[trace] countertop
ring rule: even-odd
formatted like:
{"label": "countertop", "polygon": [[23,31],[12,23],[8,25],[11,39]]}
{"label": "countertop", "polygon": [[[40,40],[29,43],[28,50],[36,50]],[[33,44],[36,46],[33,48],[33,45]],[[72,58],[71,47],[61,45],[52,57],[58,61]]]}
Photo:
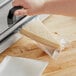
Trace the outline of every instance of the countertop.
{"label": "countertop", "polygon": [[25,58],[38,59],[36,60],[48,61],[49,63],[49,64],[45,70],[42,76],[76,76],[76,42],[72,42],[72,47],[66,49],[60,53],[57,59],[52,59],[54,58],[50,57],[42,50],[37,46],[36,42],[24,36],[14,44],[4,52],[1,54],[0,55],[0,63],[4,58],[4,57],[8,55],[13,56],[21,57]]}

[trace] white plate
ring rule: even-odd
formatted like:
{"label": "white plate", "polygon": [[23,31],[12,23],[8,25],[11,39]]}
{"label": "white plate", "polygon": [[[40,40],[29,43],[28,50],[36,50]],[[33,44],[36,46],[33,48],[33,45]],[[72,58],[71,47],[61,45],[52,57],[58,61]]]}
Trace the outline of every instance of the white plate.
{"label": "white plate", "polygon": [[48,63],[47,62],[43,62],[41,61],[35,60],[24,58],[15,57],[7,56],[1,64],[0,69],[0,76],[41,76]]}

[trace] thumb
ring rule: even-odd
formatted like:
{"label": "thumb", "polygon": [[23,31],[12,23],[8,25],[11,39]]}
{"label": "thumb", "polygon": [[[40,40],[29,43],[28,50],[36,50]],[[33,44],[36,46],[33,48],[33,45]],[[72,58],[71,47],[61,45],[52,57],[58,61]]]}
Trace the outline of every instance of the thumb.
{"label": "thumb", "polygon": [[27,15],[27,10],[25,9],[21,9],[16,11],[15,10],[15,15],[18,16],[20,15],[21,16]]}

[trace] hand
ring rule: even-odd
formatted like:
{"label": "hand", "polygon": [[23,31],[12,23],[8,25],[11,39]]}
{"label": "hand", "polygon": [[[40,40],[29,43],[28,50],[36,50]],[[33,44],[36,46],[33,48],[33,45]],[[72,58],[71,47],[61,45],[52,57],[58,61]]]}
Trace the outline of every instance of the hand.
{"label": "hand", "polygon": [[23,6],[23,9],[17,10],[15,13],[15,15],[32,15],[45,14],[53,14],[60,15],[71,16],[76,17],[76,9],[75,11],[76,7],[76,0],[14,0],[13,3],[14,6]]}
{"label": "hand", "polygon": [[43,0],[14,0],[13,2],[13,6],[22,6],[23,8],[24,9],[17,10],[15,13],[15,15],[35,15],[44,13],[44,5],[45,1]]}

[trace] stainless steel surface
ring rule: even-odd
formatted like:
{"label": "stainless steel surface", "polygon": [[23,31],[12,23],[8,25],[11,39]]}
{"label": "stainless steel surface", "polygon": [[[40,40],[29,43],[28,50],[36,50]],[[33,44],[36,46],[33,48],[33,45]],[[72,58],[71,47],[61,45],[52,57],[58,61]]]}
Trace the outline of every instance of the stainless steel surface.
{"label": "stainless steel surface", "polygon": [[[35,17],[28,16],[23,19],[16,24],[11,26],[11,27],[8,26],[7,21],[7,16],[9,11],[12,7],[12,0],[10,3],[8,0],[9,3],[6,2],[5,5],[0,8],[0,42],[6,37],[19,27],[22,25],[24,24],[22,23],[27,23],[29,21],[33,18]],[[7,3],[7,4],[6,5],[6,3]]]}
{"label": "stainless steel surface", "polygon": [[16,33],[12,34],[10,34],[19,28],[17,27],[20,27],[31,20],[32,19],[35,17],[28,16],[24,18],[16,24],[11,26],[10,28],[7,23],[7,18],[9,10],[12,8],[12,0],[1,0],[0,3],[0,53],[1,53],[6,49],[9,47],[21,37],[18,37],[18,33],[16,36]]}
{"label": "stainless steel surface", "polygon": [[0,4],[4,2],[6,0],[0,0]]}
{"label": "stainless steel surface", "polygon": [[22,35],[18,33],[16,33],[12,35],[6,39],[1,43],[0,44],[0,53],[1,53],[13,44],[22,37]]}
{"label": "stainless steel surface", "polygon": [[9,28],[7,24],[7,17],[9,10],[12,6],[11,2],[9,3],[0,9],[0,35]]}

